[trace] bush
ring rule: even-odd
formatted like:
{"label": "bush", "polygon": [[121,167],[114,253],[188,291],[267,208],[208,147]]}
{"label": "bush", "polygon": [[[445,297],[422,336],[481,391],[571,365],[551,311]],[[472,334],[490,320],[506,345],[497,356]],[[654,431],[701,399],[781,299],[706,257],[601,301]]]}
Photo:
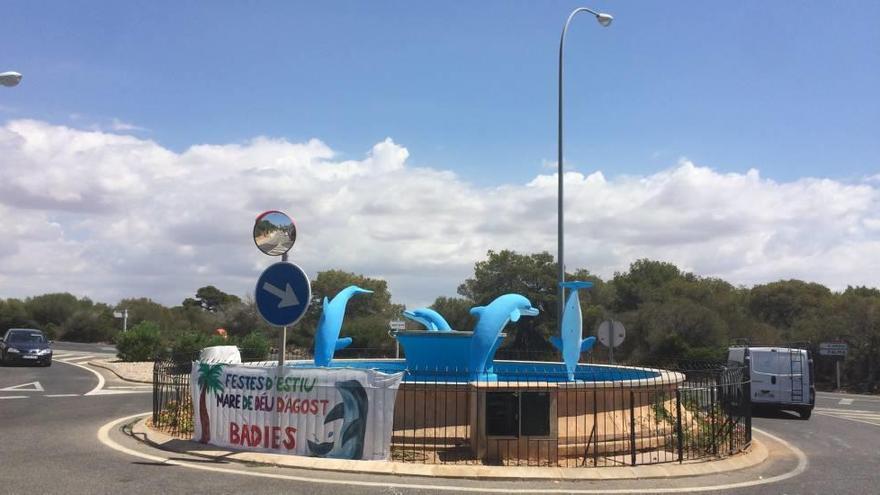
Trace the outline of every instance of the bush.
{"label": "bush", "polygon": [[124,362],[149,361],[163,354],[164,350],[158,324],[148,321],[143,321],[126,332],[118,334],[116,338],[117,356]]}
{"label": "bush", "polygon": [[245,336],[240,340],[239,345],[241,356],[243,362],[252,361],[263,361],[268,358],[269,350],[269,342],[262,333],[254,331]]}

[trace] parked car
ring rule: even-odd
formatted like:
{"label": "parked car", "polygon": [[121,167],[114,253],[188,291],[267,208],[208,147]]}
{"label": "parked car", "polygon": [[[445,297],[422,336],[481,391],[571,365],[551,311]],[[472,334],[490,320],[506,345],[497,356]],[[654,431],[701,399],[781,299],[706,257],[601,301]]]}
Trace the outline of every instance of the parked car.
{"label": "parked car", "polygon": [[14,329],[8,330],[0,342],[0,362],[4,365],[14,363],[31,363],[51,367],[52,357],[51,341],[46,338],[42,331],[34,329]]}
{"label": "parked car", "polygon": [[752,407],[791,410],[797,412],[802,419],[810,418],[815,402],[815,389],[812,357],[808,349],[791,347],[760,347],[739,346],[729,348],[728,361],[742,365],[747,354],[750,358],[751,398]]}

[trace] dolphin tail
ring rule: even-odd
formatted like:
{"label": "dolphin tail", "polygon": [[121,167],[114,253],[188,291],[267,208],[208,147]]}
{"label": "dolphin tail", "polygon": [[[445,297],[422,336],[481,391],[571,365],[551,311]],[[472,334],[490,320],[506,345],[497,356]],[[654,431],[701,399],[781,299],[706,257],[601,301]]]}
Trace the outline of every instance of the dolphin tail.
{"label": "dolphin tail", "polygon": [[344,338],[340,338],[336,341],[335,346],[335,350],[338,350],[343,349],[352,343],[352,338],[350,337],[346,337]]}
{"label": "dolphin tail", "polygon": [[331,450],[334,444],[334,442],[315,443],[310,440],[307,440],[309,451],[312,456],[323,457],[327,455]]}
{"label": "dolphin tail", "polygon": [[596,340],[596,336],[591,336],[582,340],[580,348],[580,353],[588,352],[592,349],[594,345]]}
{"label": "dolphin tail", "polygon": [[550,341],[553,346],[562,353],[563,348],[563,344],[561,338],[555,335],[550,337]]}
{"label": "dolphin tail", "polygon": [[589,288],[593,286],[593,282],[577,281],[570,281],[566,282],[561,282],[560,285],[561,287],[571,289],[584,289]]}

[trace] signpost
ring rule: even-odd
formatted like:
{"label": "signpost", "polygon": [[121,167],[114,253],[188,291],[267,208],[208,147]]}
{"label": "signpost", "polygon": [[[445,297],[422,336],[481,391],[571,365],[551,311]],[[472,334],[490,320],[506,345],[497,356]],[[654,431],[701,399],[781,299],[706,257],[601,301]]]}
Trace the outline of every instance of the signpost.
{"label": "signpost", "polygon": [[597,334],[599,341],[609,349],[609,358],[610,364],[614,364],[614,356],[613,349],[623,343],[625,336],[625,327],[621,322],[614,320],[605,320],[598,326]]}
{"label": "signpost", "polygon": [[125,333],[127,330],[127,325],[128,313],[127,309],[122,310],[124,311],[114,311],[112,315],[116,318],[122,318],[123,320],[123,332]]}
{"label": "signpost", "polygon": [[[389,322],[390,329],[393,331],[401,331],[405,330],[405,320],[393,320]],[[396,358],[399,358],[399,342],[395,338],[396,346]]]}
{"label": "signpost", "polygon": [[848,344],[844,342],[824,342],[819,344],[819,354],[823,356],[828,356],[836,358],[835,362],[836,380],[837,390],[841,389],[840,380],[840,362],[845,359],[848,353]]}
{"label": "signpost", "polygon": [[257,216],[253,230],[253,238],[256,245],[261,252],[270,256],[281,256],[281,262],[273,265],[266,269],[258,280],[255,292],[255,300],[258,312],[263,319],[272,325],[282,327],[281,341],[279,357],[279,369],[283,366],[285,358],[287,326],[296,323],[305,313],[310,303],[311,293],[309,279],[301,268],[294,264],[287,262],[288,257],[287,252],[292,248],[296,238],[296,227],[291,218],[281,211],[269,210]]}

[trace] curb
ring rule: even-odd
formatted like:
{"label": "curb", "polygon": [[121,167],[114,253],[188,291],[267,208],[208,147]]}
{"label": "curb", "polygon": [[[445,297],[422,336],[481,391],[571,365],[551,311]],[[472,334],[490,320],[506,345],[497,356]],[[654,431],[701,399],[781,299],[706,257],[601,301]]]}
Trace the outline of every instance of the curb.
{"label": "curb", "polygon": [[132,427],[132,437],[159,449],[206,458],[293,468],[366,474],[418,476],[425,477],[530,480],[628,480],[696,476],[718,474],[750,468],[762,463],[768,459],[769,453],[763,442],[753,438],[751,447],[746,453],[715,461],[687,461],[682,464],[671,463],[628,467],[575,468],[532,467],[467,465],[417,464],[383,461],[362,461],[327,459],[302,456],[226,450],[218,447],[172,437],[146,426],[146,417],[137,421]]}
{"label": "curb", "polygon": [[152,384],[154,382],[152,380],[148,381],[129,378],[120,373],[110,365],[102,361],[96,361],[89,361],[87,364],[107,370],[111,372],[119,378],[125,381],[136,383]]}

